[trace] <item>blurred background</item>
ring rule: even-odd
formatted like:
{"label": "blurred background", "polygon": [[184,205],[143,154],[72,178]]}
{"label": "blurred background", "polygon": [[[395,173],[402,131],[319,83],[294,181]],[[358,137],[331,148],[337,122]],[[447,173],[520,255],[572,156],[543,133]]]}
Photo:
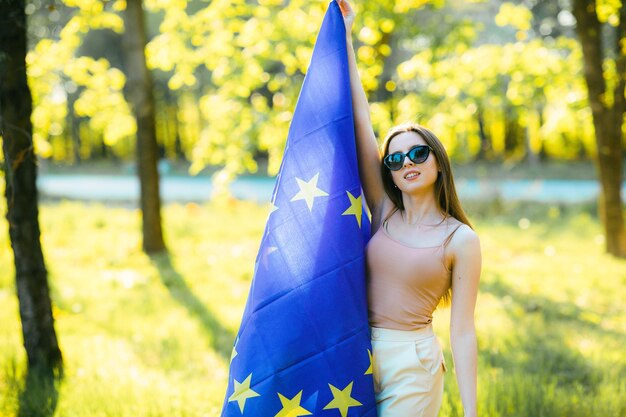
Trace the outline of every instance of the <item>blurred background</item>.
{"label": "blurred background", "polygon": [[[245,304],[256,255],[296,101],[328,1],[311,0],[18,0],[0,0],[0,96],[2,156],[0,218],[0,416],[218,416],[224,395],[232,345]],[[393,124],[415,120],[436,132],[448,149],[462,201],[482,240],[484,264],[476,315],[479,344],[479,413],[484,416],[626,416],[626,235],[623,217],[622,187],[626,67],[626,5],[621,0],[465,0],[352,1],[357,11],[354,44],[376,134],[381,139]],[[448,373],[442,416],[463,416],[454,374]],[[449,309],[436,312],[435,325],[452,366],[447,327]]]}

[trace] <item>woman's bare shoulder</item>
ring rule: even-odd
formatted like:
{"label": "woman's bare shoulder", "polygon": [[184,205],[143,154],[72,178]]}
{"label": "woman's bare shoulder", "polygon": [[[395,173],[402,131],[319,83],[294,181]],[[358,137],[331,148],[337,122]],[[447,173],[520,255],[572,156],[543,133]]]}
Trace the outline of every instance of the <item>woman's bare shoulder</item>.
{"label": "woman's bare shoulder", "polygon": [[459,250],[463,250],[468,249],[468,247],[476,248],[480,248],[480,240],[478,234],[471,227],[466,224],[460,222],[459,221],[460,225],[452,237],[449,246],[452,251],[458,253]]}

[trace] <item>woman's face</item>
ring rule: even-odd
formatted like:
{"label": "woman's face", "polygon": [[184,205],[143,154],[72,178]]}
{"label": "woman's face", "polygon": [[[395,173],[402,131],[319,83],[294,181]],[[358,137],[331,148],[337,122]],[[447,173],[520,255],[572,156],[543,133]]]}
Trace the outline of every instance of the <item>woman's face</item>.
{"label": "woman's face", "polygon": [[[405,156],[403,166],[400,170],[390,172],[395,184],[401,191],[409,193],[416,190],[424,190],[434,185],[438,175],[438,165],[432,150],[425,161],[419,164],[415,163],[409,158]],[[401,133],[394,137],[389,144],[388,153],[391,154],[399,152],[406,153],[415,146],[423,145],[427,145],[424,139],[416,132],[409,131]]]}

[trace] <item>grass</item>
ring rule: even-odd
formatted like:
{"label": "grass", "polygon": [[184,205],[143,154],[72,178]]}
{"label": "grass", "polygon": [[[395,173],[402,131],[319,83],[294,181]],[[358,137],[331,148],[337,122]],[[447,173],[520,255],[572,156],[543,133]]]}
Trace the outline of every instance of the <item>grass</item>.
{"label": "grass", "polygon": [[[223,399],[232,339],[237,329],[249,286],[255,257],[269,207],[234,201],[213,205],[168,205],[164,210],[166,240],[171,254],[152,258],[141,252],[139,228],[140,214],[137,210],[74,202],[48,203],[41,205],[42,238],[48,268],[58,335],[65,361],[66,377],[58,386],[57,417],[217,416]],[[479,411],[481,416],[552,416],[585,417],[626,415],[626,304],[626,263],[604,255],[601,229],[591,207],[496,203],[488,204],[467,206],[481,237],[484,265],[476,314],[479,345]],[[6,220],[0,220],[0,380],[0,417],[16,417],[25,373],[25,363]],[[453,372],[448,372],[441,416],[463,416]],[[448,310],[436,311],[435,326],[446,350],[447,362],[452,365],[447,333]]]}

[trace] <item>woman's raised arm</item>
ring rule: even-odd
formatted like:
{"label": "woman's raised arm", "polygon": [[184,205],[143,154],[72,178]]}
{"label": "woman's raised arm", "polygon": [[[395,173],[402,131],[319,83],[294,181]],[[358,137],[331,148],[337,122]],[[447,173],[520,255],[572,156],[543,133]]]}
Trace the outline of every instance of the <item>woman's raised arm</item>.
{"label": "woman's raised arm", "polygon": [[367,204],[373,216],[379,216],[385,194],[380,169],[381,160],[376,139],[371,124],[369,104],[362,86],[356,63],[356,59],[352,42],[351,30],[354,22],[355,14],[349,2],[345,0],[337,0],[343,16],[346,29],[346,37],[354,118],[357,151],[359,171]]}

